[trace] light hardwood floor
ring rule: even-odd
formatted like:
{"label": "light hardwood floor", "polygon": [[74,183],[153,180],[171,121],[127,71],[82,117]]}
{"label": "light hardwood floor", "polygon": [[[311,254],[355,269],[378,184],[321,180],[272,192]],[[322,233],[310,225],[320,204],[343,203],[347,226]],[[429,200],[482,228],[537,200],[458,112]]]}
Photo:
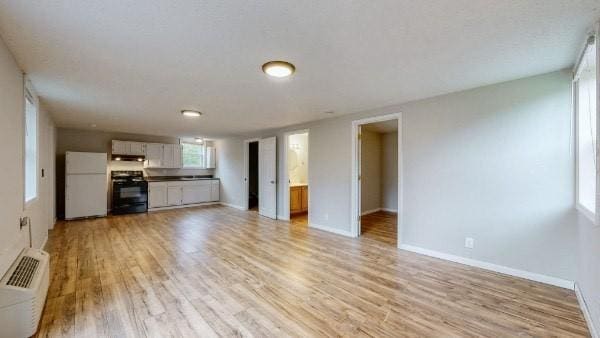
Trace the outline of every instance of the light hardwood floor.
{"label": "light hardwood floor", "polygon": [[492,337],[523,336],[588,336],[587,330],[573,291],[558,288],[406,252],[367,236],[352,239],[289,223],[262,218],[255,213],[219,206],[211,206],[61,223],[50,234],[48,249],[51,254],[51,285],[38,336],[61,337],[225,336],[302,336],[394,336],[433,337],[482,336]]}
{"label": "light hardwood floor", "polygon": [[397,246],[397,217],[395,213],[381,211],[361,216],[361,235],[363,238],[367,238],[379,241],[393,246]]}

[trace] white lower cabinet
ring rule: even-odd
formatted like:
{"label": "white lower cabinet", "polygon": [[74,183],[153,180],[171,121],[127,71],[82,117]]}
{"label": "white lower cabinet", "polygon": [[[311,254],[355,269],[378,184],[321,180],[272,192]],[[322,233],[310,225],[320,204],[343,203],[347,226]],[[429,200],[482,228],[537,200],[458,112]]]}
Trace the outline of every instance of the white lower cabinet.
{"label": "white lower cabinet", "polygon": [[182,197],[183,196],[182,191],[182,186],[177,185],[175,186],[168,185],[167,191],[167,195],[168,205],[170,206],[174,206],[181,205],[183,204]]}
{"label": "white lower cabinet", "polygon": [[219,200],[220,180],[202,180],[186,181],[164,182],[149,182],[149,198],[148,209],[185,205],[209,202],[215,202]]}
{"label": "white lower cabinet", "polygon": [[191,184],[183,186],[183,204],[191,204],[207,202],[211,202],[211,181],[198,181],[197,180],[198,184]]}
{"label": "white lower cabinet", "polygon": [[164,207],[168,205],[167,196],[167,182],[150,182],[148,186],[148,194],[149,192],[148,200],[148,208],[155,208]]}

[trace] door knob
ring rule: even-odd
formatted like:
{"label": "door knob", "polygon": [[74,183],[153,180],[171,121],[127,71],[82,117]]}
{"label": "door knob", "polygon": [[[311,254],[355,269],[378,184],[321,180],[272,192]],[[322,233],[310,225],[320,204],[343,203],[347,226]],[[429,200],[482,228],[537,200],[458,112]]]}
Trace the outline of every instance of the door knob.
{"label": "door knob", "polygon": [[272,181],[269,182],[272,184],[274,184],[276,182],[272,180]]}

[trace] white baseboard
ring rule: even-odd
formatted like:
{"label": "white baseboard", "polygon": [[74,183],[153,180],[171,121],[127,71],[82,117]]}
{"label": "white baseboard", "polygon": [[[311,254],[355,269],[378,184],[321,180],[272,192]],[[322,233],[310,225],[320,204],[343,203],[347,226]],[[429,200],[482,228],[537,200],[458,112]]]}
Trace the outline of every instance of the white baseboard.
{"label": "white baseboard", "polygon": [[154,208],[150,208],[149,207],[148,212],[150,212],[175,209],[202,206],[214,205],[221,204],[220,202],[205,202],[207,203],[202,203],[190,204],[171,206]]}
{"label": "white baseboard", "polygon": [[221,202],[218,203],[221,204],[221,205],[237,209],[242,210],[247,210],[247,209],[241,206],[227,203]]}
{"label": "white baseboard", "polygon": [[327,226],[325,226],[313,223],[309,223],[308,227],[337,234],[340,235],[348,237],[356,237],[350,231],[344,230],[339,229]]}
{"label": "white baseboard", "polygon": [[370,214],[375,213],[382,210],[381,208],[377,208],[375,209],[367,210],[362,212],[361,215],[362,216]]}
{"label": "white baseboard", "polygon": [[575,292],[581,309],[588,326],[588,328],[592,337],[593,338],[599,338],[598,334],[598,330],[596,330],[596,329],[583,294],[577,283],[575,283]]}
{"label": "white baseboard", "polygon": [[279,220],[288,221],[290,220],[290,217],[287,217],[283,215],[277,215],[277,219]]}
{"label": "white baseboard", "polygon": [[381,211],[389,212],[393,213],[397,213],[397,211],[396,209],[386,208],[377,208],[375,209],[367,210],[362,212],[361,215],[362,216],[374,213]]}
{"label": "white baseboard", "polygon": [[454,255],[405,244],[401,244],[399,247],[400,249],[417,253],[429,256],[462,264],[480,268],[530,280],[556,286],[572,290],[574,290],[574,282],[558,278],[508,267],[486,262]]}

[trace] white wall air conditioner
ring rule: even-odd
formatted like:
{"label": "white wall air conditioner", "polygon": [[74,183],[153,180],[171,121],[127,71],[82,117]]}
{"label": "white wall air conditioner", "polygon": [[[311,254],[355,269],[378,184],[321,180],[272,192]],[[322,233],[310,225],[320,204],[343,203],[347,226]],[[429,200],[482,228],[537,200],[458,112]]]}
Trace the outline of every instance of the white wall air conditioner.
{"label": "white wall air conditioner", "polygon": [[21,253],[0,281],[0,338],[13,338],[30,337],[36,332],[44,305],[49,285],[49,255],[41,250],[26,248]]}

